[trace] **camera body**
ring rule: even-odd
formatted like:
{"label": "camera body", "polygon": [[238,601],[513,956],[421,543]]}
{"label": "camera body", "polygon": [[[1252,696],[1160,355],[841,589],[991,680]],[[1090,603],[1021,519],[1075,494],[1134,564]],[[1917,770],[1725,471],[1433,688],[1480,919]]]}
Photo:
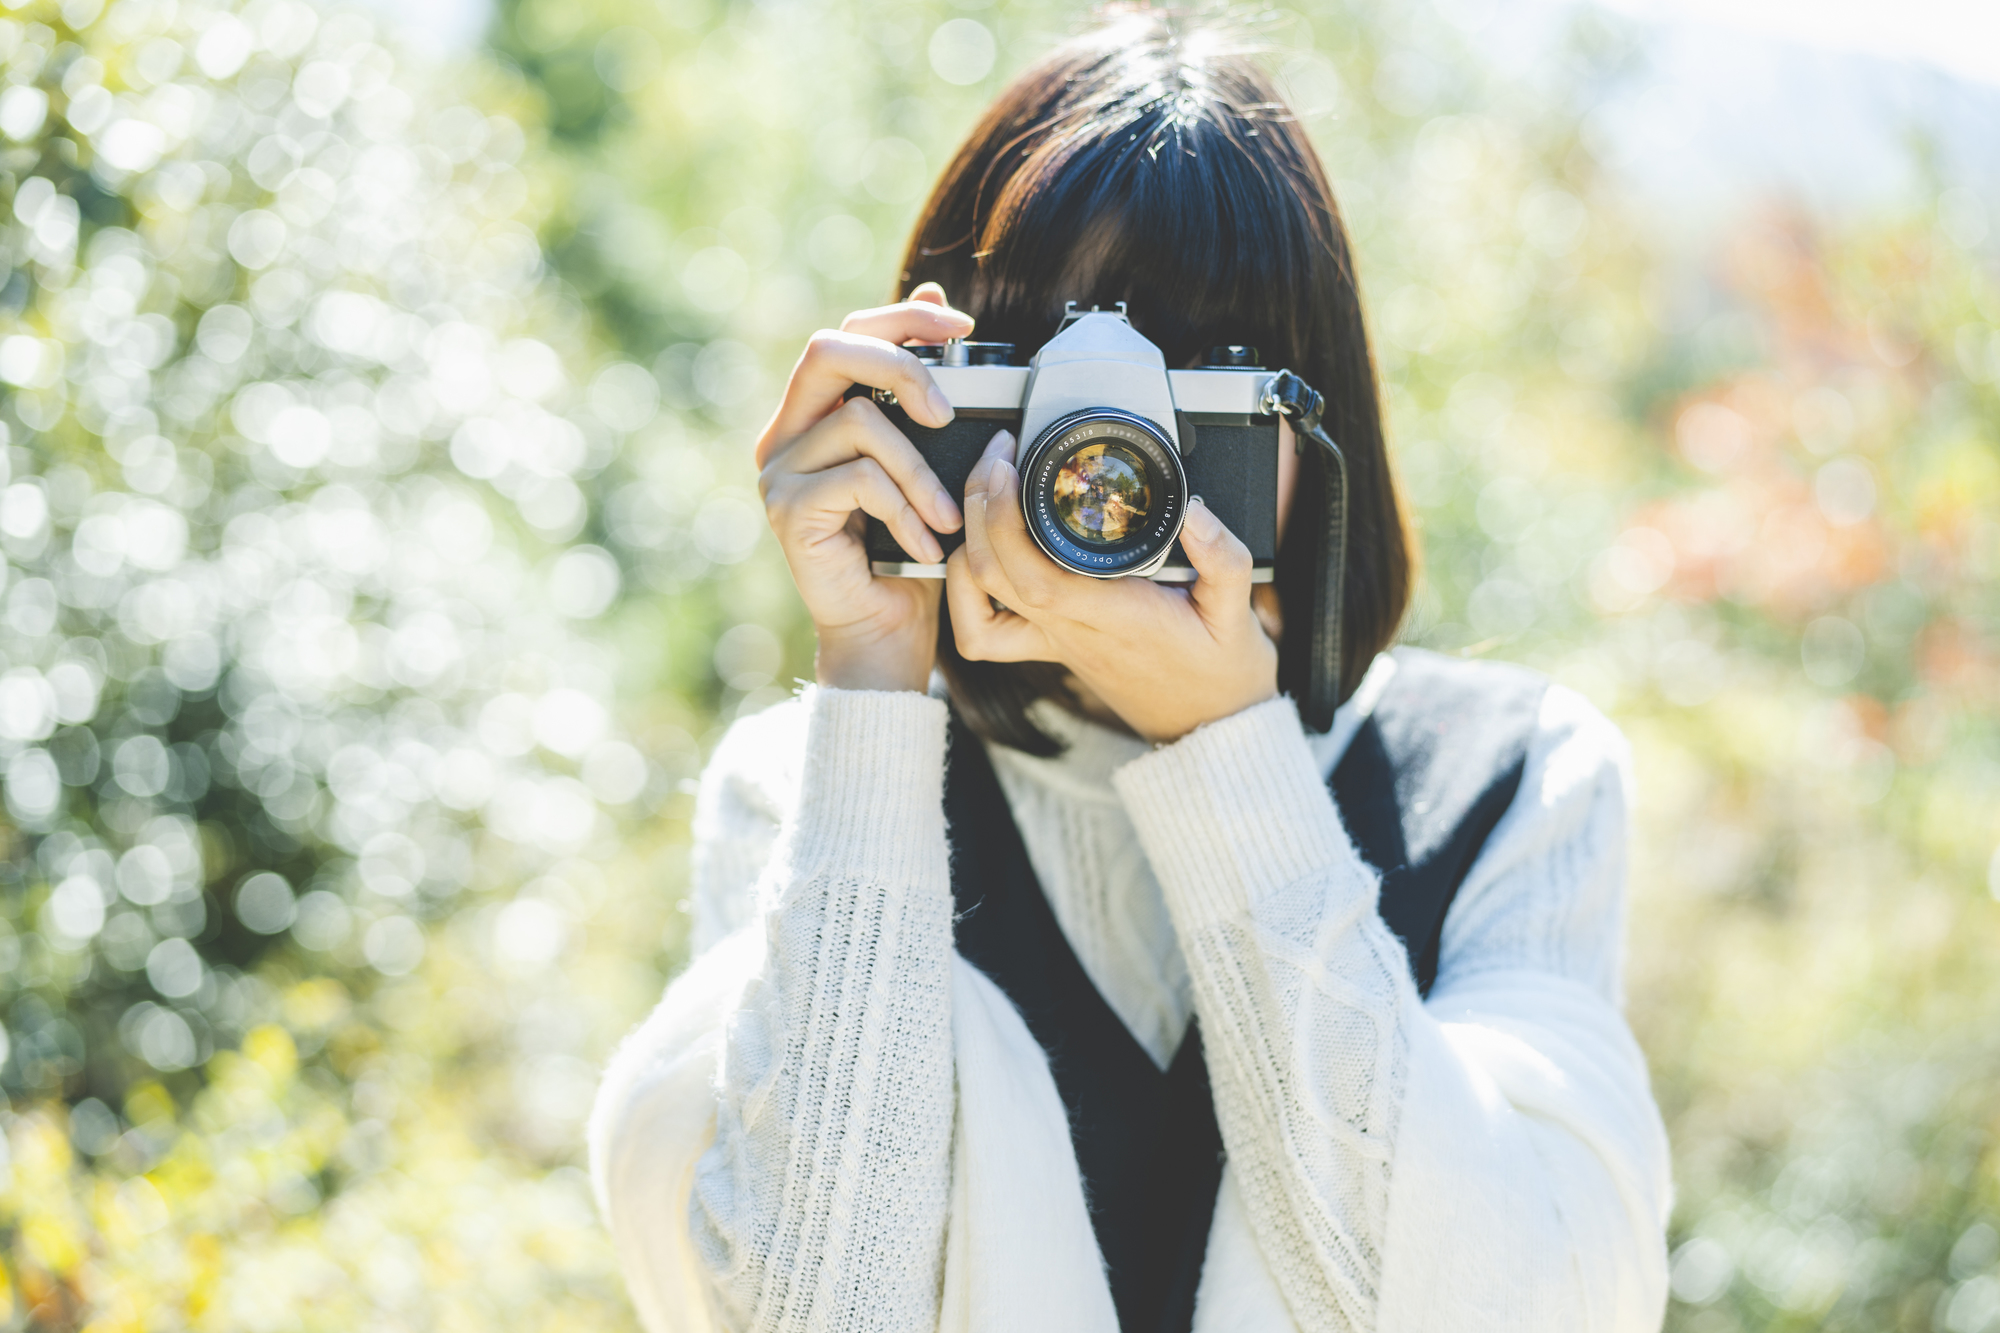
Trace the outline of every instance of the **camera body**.
{"label": "camera body", "polygon": [[[1195,575],[1177,544],[1188,500],[1197,495],[1250,550],[1258,583],[1271,580],[1276,555],[1279,406],[1272,386],[1278,375],[1258,365],[1255,348],[1212,348],[1200,370],[1169,370],[1159,349],[1131,327],[1124,308],[1078,312],[1072,302],[1058,333],[1024,365],[1016,365],[1011,344],[957,342],[912,348],[955,409],[955,421],[938,430],[912,422],[887,391],[868,390],[896,426],[907,435],[954,497],[962,497],[969,474],[996,430],[1007,429],[1021,442],[1017,456],[1024,519],[1038,546],[1060,565],[1091,577],[1142,576],[1165,582],[1193,582]],[[942,578],[943,566],[914,562],[879,521],[870,518],[865,539],[871,566],[878,575]],[[948,555],[962,536],[947,533],[940,542]]]}

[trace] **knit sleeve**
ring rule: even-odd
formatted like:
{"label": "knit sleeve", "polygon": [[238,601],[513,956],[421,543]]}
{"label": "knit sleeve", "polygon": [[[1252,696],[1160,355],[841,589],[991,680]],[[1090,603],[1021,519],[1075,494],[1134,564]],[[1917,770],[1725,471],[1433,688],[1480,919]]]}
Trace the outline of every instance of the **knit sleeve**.
{"label": "knit sleeve", "polygon": [[1354,850],[1288,701],[1276,700],[1206,727],[1123,768],[1114,779],[1164,889],[1190,969],[1220,1127],[1263,1257],[1302,1330],[1656,1329],[1664,1299],[1665,1144],[1644,1072],[1615,998],[1623,887],[1624,757],[1618,734],[1570,691],[1549,691],[1516,800],[1477,860],[1448,921],[1439,980],[1429,1007],[1418,996],[1403,948],[1377,914],[1378,877]]}
{"label": "knit sleeve", "polygon": [[736,721],[725,733],[701,776],[692,823],[690,915],[691,953],[697,958],[757,917],[757,886],[769,861],[787,813],[796,809],[807,722],[806,700],[794,699]]}
{"label": "knit sleeve", "polygon": [[[949,991],[950,897],[942,796],[946,708],[923,695],[809,690],[795,808],[779,829],[756,894],[763,960],[721,1028],[713,1144],[696,1163],[688,1215],[694,1248],[725,1328],[746,1330],[919,1330],[936,1324],[949,1181],[953,1094]],[[699,863],[711,875],[739,860],[734,849],[711,849]],[[739,798],[718,793],[712,834]],[[703,911],[724,909],[725,890]]]}

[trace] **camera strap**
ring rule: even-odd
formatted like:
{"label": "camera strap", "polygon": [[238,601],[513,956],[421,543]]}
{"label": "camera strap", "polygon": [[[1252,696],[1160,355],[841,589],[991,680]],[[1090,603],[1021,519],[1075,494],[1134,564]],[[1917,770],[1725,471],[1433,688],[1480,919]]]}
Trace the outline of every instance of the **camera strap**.
{"label": "camera strap", "polygon": [[[1346,461],[1339,447],[1321,426],[1325,399],[1290,370],[1276,374],[1265,396],[1264,409],[1286,417],[1297,437],[1301,460],[1299,483],[1312,500],[1304,509],[1295,498],[1293,527],[1280,558],[1279,588],[1291,617],[1310,607],[1310,623],[1302,634],[1290,625],[1280,648],[1280,684],[1296,701],[1304,724],[1319,734],[1327,731],[1342,697],[1342,618],[1348,510]],[[1309,517],[1310,527],[1300,530],[1299,519]]]}

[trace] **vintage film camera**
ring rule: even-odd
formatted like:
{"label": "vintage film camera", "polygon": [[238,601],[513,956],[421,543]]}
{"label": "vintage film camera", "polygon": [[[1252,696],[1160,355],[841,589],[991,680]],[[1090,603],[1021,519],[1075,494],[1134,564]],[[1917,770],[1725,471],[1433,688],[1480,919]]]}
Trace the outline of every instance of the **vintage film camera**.
{"label": "vintage film camera", "polygon": [[[944,487],[960,498],[972,469],[995,432],[1006,427],[1021,443],[1017,459],[1025,524],[1041,550],[1060,565],[1090,577],[1144,576],[1160,582],[1191,583],[1197,576],[1177,544],[1189,500],[1198,495],[1252,553],[1254,582],[1276,582],[1289,611],[1280,650],[1280,684],[1297,699],[1306,726],[1324,733],[1344,693],[1341,666],[1348,511],[1346,458],[1322,426],[1324,398],[1290,370],[1267,370],[1254,347],[1213,347],[1198,370],[1170,370],[1160,350],[1131,326],[1123,302],[1114,311],[1079,311],[1072,301],[1056,335],[1022,366],[1011,344],[958,341],[912,348],[955,409],[955,421],[940,430],[918,426],[897,406],[892,393],[855,386],[849,394],[870,393],[928,461]],[[1283,573],[1278,569],[1277,488],[1281,417],[1292,425],[1301,462]],[[868,519],[865,540],[872,570],[884,576],[943,578],[946,567],[914,562],[879,520]],[[961,534],[939,535],[946,556],[961,542]]]}
{"label": "vintage film camera", "polygon": [[[1072,302],[1057,334],[1024,365],[1016,365],[1013,344],[968,342],[912,347],[955,409],[955,421],[940,430],[917,426],[886,391],[873,391],[894,424],[910,438],[954,497],[962,496],[967,477],[996,430],[1009,429],[1021,442],[1017,458],[1027,527],[1042,550],[1063,567],[1094,577],[1144,576],[1167,582],[1191,582],[1195,576],[1176,544],[1190,497],[1198,496],[1252,551],[1256,582],[1270,581],[1276,554],[1276,503],[1280,405],[1272,389],[1278,375],[1258,365],[1256,349],[1238,346],[1212,348],[1199,370],[1169,370],[1159,349],[1130,325],[1122,302],[1115,311],[1078,311]],[[876,574],[942,578],[944,566],[916,564],[879,521],[868,521],[867,551]],[[961,539],[952,533],[941,538],[947,555]]]}

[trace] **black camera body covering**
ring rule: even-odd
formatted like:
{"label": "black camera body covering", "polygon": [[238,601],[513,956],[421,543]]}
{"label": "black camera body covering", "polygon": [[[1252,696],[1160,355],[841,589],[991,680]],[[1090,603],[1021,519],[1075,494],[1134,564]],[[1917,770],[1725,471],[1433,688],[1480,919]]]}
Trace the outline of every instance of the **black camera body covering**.
{"label": "black camera body covering", "polygon": [[[916,425],[885,391],[871,391],[893,424],[907,435],[954,498],[961,498],[970,473],[996,431],[1007,429],[1021,442],[1016,460],[1027,527],[1041,549],[1064,567],[1092,577],[1146,576],[1162,582],[1192,582],[1195,577],[1177,542],[1189,498],[1198,496],[1251,551],[1257,583],[1271,580],[1277,552],[1277,488],[1280,409],[1272,390],[1276,375],[1258,365],[1254,348],[1215,347],[1198,370],[1168,370],[1158,349],[1130,326],[1124,310],[1077,312],[1073,304],[1058,333],[1025,365],[1016,365],[1011,344],[964,342],[912,348],[955,409],[955,419],[941,430]],[[872,568],[880,575],[941,578],[944,566],[913,561],[879,520],[868,519],[865,541]],[[939,535],[947,556],[963,539],[955,533]]]}

